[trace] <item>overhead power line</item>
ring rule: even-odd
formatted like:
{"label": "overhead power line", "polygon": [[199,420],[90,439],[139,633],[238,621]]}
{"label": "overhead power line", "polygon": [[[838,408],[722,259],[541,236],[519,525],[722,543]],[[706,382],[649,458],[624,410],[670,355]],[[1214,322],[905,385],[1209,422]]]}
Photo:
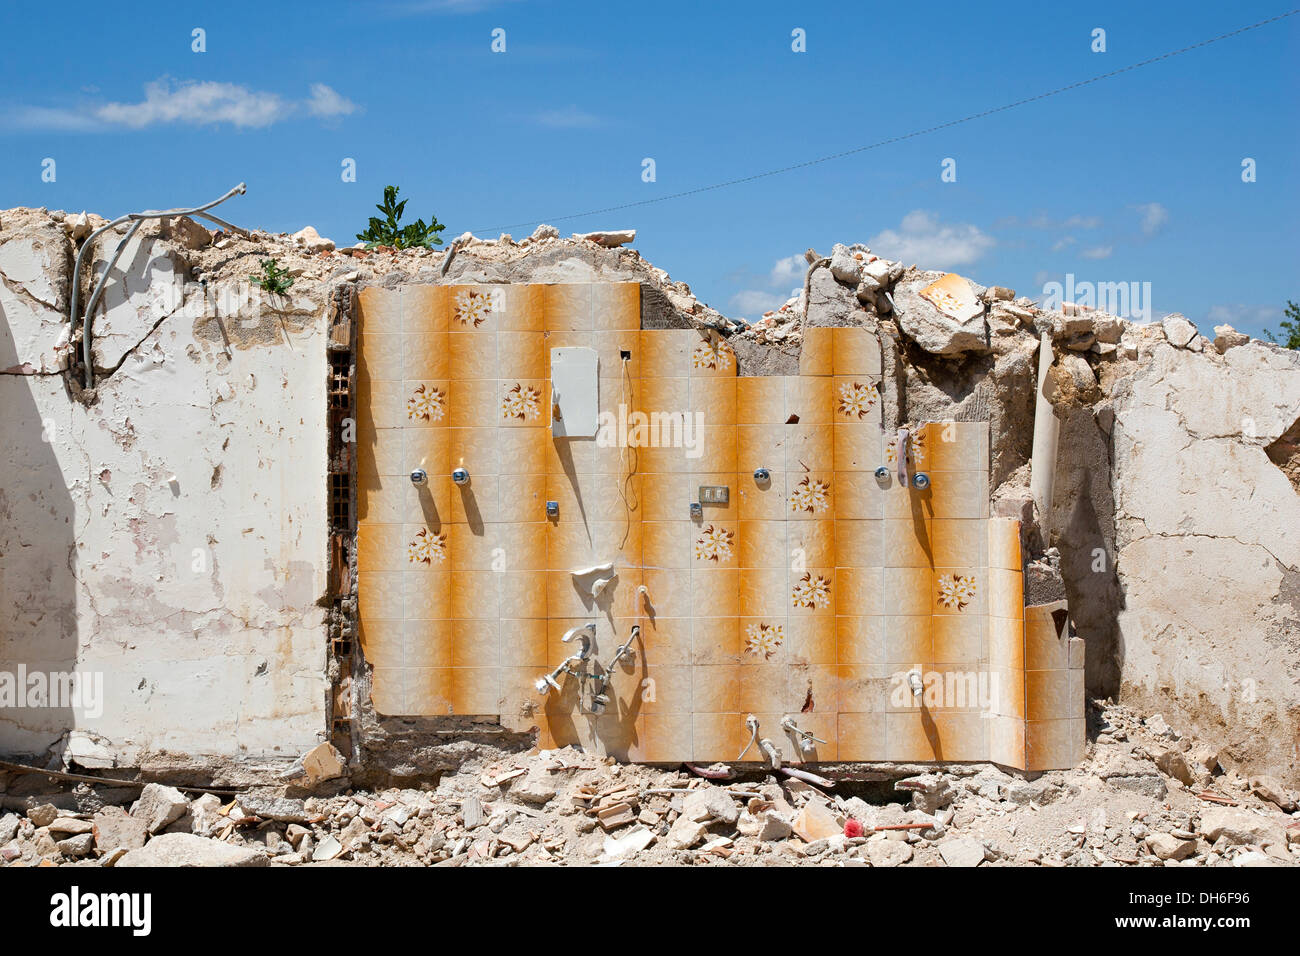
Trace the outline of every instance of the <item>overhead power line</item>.
{"label": "overhead power line", "polygon": [[541,223],[554,223],[652,205],[743,184],[825,163],[946,129],[1053,97],[1166,60],[1182,55],[1283,20],[1300,13],[1300,7],[1223,34],[1042,93],[942,123],[853,148],[785,166],[683,191],[562,216],[541,218],[503,226],[470,230],[476,234],[489,234],[517,228],[526,228]]}

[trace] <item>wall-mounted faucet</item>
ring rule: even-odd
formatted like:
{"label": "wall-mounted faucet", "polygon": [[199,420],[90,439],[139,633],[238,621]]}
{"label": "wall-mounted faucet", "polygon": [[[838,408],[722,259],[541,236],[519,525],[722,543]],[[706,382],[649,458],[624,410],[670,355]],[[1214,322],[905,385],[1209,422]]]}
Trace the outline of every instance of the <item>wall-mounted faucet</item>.
{"label": "wall-mounted faucet", "polygon": [[770,739],[765,737],[759,741],[759,748],[765,754],[772,769],[777,770],[781,769],[782,762],[779,749],[775,745]]}
{"label": "wall-mounted faucet", "polygon": [[590,655],[596,626],[592,623],[588,623],[568,629],[560,640],[566,644],[577,638],[581,642],[578,652],[571,655],[559,664],[554,670],[535,681],[534,685],[538,692],[544,696],[552,690],[560,691],[559,677],[564,674],[581,677],[580,671],[573,666],[582,667]]}
{"label": "wall-mounted faucet", "polygon": [[787,714],[781,719],[781,726],[789,734],[797,738],[799,749],[804,753],[810,753],[814,751],[818,743],[824,744],[828,741],[816,737],[812,732],[799,728],[794,718]]}
{"label": "wall-mounted faucet", "polygon": [[914,696],[918,698],[922,696],[924,685],[919,670],[912,670],[907,675],[908,684]]}
{"label": "wall-mounted faucet", "polygon": [[451,476],[453,483],[460,486],[466,485],[470,479],[470,475],[468,470],[462,467],[457,467],[452,471]]}
{"label": "wall-mounted faucet", "polygon": [[414,486],[424,486],[427,482],[427,472],[422,468],[415,468],[410,474],[410,480]]}
{"label": "wall-mounted faucet", "polygon": [[610,701],[606,691],[615,668],[623,658],[634,659],[636,651],[630,646],[639,638],[641,631],[640,625],[634,625],[627,640],[617,648],[612,658],[607,666],[596,665],[600,668],[592,677],[593,683],[589,707],[590,713],[602,714]]}

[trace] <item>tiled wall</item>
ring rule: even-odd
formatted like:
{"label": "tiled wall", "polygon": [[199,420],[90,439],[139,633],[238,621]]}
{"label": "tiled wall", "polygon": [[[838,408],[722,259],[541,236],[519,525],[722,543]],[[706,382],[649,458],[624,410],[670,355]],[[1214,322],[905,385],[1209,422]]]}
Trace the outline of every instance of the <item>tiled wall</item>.
{"label": "tiled wall", "polygon": [[[748,714],[787,760],[990,760],[1038,769],[1073,764],[1083,741],[1082,658],[1050,613],[1023,612],[1018,522],[988,517],[988,424],[931,422],[916,429],[910,466],[933,479],[925,492],[876,478],[879,465],[895,470],[893,437],[882,435],[878,391],[882,372],[879,343],[865,328],[807,329],[797,377],[740,377],[726,340],[690,330],[640,331],[637,284],[368,287],[362,294],[358,404],[359,590],[362,645],[373,672],[373,705],[390,715],[488,714],[520,730],[537,726],[543,746],[575,743],[628,760],[735,760],[749,741]],[[551,438],[549,350],[561,346],[593,347],[599,355],[599,406],[628,440]],[[640,627],[634,658],[613,669],[604,713],[593,713],[580,679],[564,674],[560,691],[541,695],[533,683],[574,652],[561,635],[585,623],[594,623],[593,668]],[[573,571],[613,561],[615,580],[596,598]],[[679,415],[687,430],[638,432],[639,415]],[[823,742],[804,754],[780,722],[788,715]],[[730,500],[689,513],[700,486],[724,486]],[[926,687],[919,699],[908,689],[906,674],[915,669]],[[459,466],[472,476],[462,487],[448,477]],[[415,467],[430,475],[423,488],[409,481]],[[546,501],[558,502],[558,519],[547,520]]]}

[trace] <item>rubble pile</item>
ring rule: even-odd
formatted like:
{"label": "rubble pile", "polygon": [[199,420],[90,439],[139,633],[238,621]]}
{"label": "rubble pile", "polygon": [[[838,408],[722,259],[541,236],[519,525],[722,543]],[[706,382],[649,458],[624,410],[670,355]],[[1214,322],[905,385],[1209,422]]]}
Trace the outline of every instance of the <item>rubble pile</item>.
{"label": "rubble pile", "polygon": [[[258,788],[227,798],[208,793],[193,797],[173,787],[150,782],[128,806],[96,805],[89,790],[28,797],[22,812],[0,812],[0,866],[378,866],[584,865],[1053,866],[1300,866],[1300,818],[1295,795],[1272,778],[1242,776],[1209,747],[1175,733],[1158,714],[1144,720],[1121,706],[1097,703],[1088,757],[1075,770],[1037,774],[1010,773],[990,764],[947,766],[840,765],[821,769],[842,779],[830,788],[750,766],[670,769],[622,764],[573,749],[487,754],[422,789],[348,790],[346,778],[315,782],[318,796],[302,790]],[[853,794],[856,779],[881,781],[889,802],[872,802]]]}

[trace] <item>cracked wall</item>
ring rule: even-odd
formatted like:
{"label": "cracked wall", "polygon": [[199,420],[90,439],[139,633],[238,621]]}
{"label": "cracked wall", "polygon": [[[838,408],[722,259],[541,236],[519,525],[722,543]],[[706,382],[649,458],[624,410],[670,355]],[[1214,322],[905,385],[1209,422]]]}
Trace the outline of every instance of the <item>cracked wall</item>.
{"label": "cracked wall", "polygon": [[1294,426],[1300,406],[1300,354],[1252,342],[1219,355],[1211,351],[1194,353],[1161,343],[1115,391],[1114,490],[1118,579],[1125,601],[1116,618],[1122,642],[1124,693],[1132,700],[1177,716],[1224,745],[1223,758],[1295,779],[1300,731],[1300,659],[1295,638],[1300,625],[1300,496],[1266,449]]}
{"label": "cracked wall", "polygon": [[60,227],[48,219],[16,223],[8,216],[0,242],[0,436],[5,475],[0,487],[0,670],[102,675],[102,715],[78,707],[0,708],[0,752],[87,766],[143,766],[182,754],[191,764],[291,760],[320,740],[324,727],[324,592],[326,575],[324,302],[305,295],[279,310],[259,310],[255,302],[222,316],[197,284],[180,285],[189,266],[176,251],[145,237],[131,242],[114,271],[95,322],[96,389],[81,394],[75,377],[60,375],[73,252]]}

